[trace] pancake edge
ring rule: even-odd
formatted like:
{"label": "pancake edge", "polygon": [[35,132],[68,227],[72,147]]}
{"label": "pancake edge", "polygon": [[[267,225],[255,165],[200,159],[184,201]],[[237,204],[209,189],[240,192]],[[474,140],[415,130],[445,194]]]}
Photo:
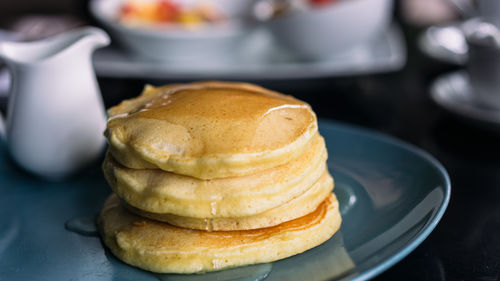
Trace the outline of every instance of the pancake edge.
{"label": "pancake edge", "polygon": [[[277,207],[289,201],[303,193],[322,176],[326,167],[326,161],[328,156],[323,137],[319,134],[312,140],[317,142],[318,149],[311,150],[313,146],[293,161],[300,158],[306,153],[315,153],[313,160],[302,168],[293,170],[301,174],[284,179],[282,183],[273,182],[268,185],[258,194],[254,191],[247,195],[236,196],[235,192],[229,198],[223,194],[215,194],[222,199],[197,199],[183,198],[173,195],[155,193],[150,186],[139,185],[134,178],[128,175],[126,169],[134,170],[123,166],[111,156],[110,160],[106,157],[102,166],[105,178],[113,191],[128,204],[134,207],[150,213],[169,214],[186,217],[190,217],[202,219],[207,218],[234,217],[251,216]],[[204,180],[192,178],[195,184],[204,184]],[[221,200],[232,200],[230,204],[226,204]],[[137,190],[148,187],[148,192]],[[259,173],[274,172],[271,170],[264,170]],[[254,181],[253,177],[247,180]],[[210,182],[215,183],[218,179]],[[282,167],[273,167],[277,169]],[[141,170],[136,170],[135,173]]]}
{"label": "pancake edge", "polygon": [[[159,221],[168,223],[178,227],[210,231],[223,231],[246,230],[270,227],[304,216],[316,209],[332,191],[334,187],[334,181],[326,169],[320,178],[308,189],[301,194],[287,202],[274,208],[253,215],[241,217],[217,218],[196,218],[179,216],[171,214],[160,214],[147,212],[129,205],[123,202],[124,206],[130,211],[140,216]],[[296,205],[297,203],[305,203],[301,201],[306,201],[305,204]]]}
{"label": "pancake edge", "polygon": [[[116,257],[128,264],[156,273],[177,273],[184,274],[210,272],[241,266],[275,261],[299,254],[320,245],[332,237],[339,229],[342,221],[339,210],[338,202],[336,196],[332,193],[315,211],[316,212],[322,207],[325,214],[319,222],[310,227],[294,232],[286,231],[260,242],[226,249],[198,251],[183,253],[170,253],[166,250],[161,253],[155,253],[148,251],[142,251],[133,247],[125,248],[120,247],[118,240],[119,233],[109,234],[105,228],[105,222],[101,213],[98,220],[99,230],[105,244]],[[275,242],[272,247],[268,247],[270,242]]]}

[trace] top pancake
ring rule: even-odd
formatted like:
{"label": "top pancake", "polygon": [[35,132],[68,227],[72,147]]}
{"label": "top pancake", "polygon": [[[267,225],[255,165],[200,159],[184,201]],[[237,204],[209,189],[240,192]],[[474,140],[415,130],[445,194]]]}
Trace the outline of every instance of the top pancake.
{"label": "top pancake", "polygon": [[288,96],[249,84],[221,82],[200,82],[189,84],[176,84],[158,88],[148,86],[139,97],[125,101],[107,111],[110,117],[105,134],[110,144],[109,150],[115,159],[123,165],[133,169],[155,168],[203,179],[208,179],[247,175],[285,163],[299,156],[310,144],[312,138],[317,131],[317,121],[314,113],[308,104]]}

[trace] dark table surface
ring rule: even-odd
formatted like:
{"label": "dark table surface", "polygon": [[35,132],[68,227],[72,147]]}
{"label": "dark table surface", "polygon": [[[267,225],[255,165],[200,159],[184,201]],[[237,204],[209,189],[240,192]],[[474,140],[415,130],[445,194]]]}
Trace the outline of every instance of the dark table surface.
{"label": "dark table surface", "polygon": [[[455,118],[435,105],[429,97],[429,84],[439,75],[458,68],[425,57],[416,47],[415,40],[420,30],[404,26],[408,49],[408,61],[403,70],[394,73],[351,77],[280,81],[248,81],[295,96],[310,103],[320,118],[327,118],[377,130],[413,144],[431,153],[445,166],[451,178],[452,187],[451,200],[443,218],[431,235],[406,258],[377,277],[376,280],[500,280],[500,129],[495,133],[478,128],[462,119]],[[106,106],[114,105],[123,99],[137,95],[145,83],[160,84],[180,81],[147,81],[143,80],[98,78]]]}
{"label": "dark table surface", "polygon": [[[321,118],[327,118],[377,130],[411,143],[431,153],[445,166],[451,178],[452,186],[451,201],[443,218],[431,235],[411,254],[393,267],[376,278],[376,280],[500,280],[500,134],[477,128],[461,119],[455,118],[435,105],[431,100],[429,94],[429,85],[438,75],[458,69],[456,66],[447,65],[426,57],[416,48],[415,39],[420,31],[410,27],[405,27],[408,47],[408,61],[403,70],[394,73],[353,77],[281,81],[250,81],[272,89],[296,96],[310,103]],[[125,80],[100,78],[100,82],[106,106],[114,105],[122,99],[137,95],[145,83],[161,84],[175,81],[149,81],[129,79]]]}

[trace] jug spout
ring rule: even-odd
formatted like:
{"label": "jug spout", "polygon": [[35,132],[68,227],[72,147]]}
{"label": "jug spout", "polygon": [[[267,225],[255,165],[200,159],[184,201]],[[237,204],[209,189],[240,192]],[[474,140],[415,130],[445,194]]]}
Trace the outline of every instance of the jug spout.
{"label": "jug spout", "polygon": [[93,27],[86,27],[77,29],[49,38],[35,42],[0,42],[0,59],[11,65],[22,64],[40,63],[57,59],[64,54],[70,52],[73,48],[78,52],[88,52],[89,54],[96,48],[109,45],[110,39],[108,35],[101,29]]}
{"label": "jug spout", "polygon": [[78,38],[75,44],[79,43],[87,47],[90,52],[98,48],[106,46],[110,44],[110,38],[106,32],[101,29],[94,27],[87,27],[81,29],[77,31],[76,37]]}

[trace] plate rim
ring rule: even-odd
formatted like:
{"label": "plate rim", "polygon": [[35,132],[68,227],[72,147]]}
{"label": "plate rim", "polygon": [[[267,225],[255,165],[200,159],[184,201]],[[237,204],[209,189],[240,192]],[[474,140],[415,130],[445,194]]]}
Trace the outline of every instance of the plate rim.
{"label": "plate rim", "polygon": [[430,98],[440,107],[458,116],[470,119],[474,121],[482,122],[492,124],[496,126],[500,125],[500,111],[493,113],[490,111],[481,109],[481,108],[472,104],[463,104],[451,102],[447,99],[441,97],[444,90],[442,89],[446,84],[450,84],[450,80],[455,79],[462,79],[469,89],[463,91],[471,91],[470,78],[468,74],[465,70],[457,70],[439,76],[431,83],[430,90]]}
{"label": "plate rim", "polygon": [[[351,124],[320,118],[318,119],[319,129],[327,127],[336,130],[340,129],[352,133],[358,134],[371,139],[394,145],[418,156],[429,163],[432,167],[436,169],[443,180],[444,186],[441,187],[444,192],[444,197],[435,214],[428,221],[428,225],[415,236],[408,243],[395,253],[391,255],[364,271],[358,273],[354,272],[355,276],[350,277],[348,273],[346,280],[354,281],[369,280],[379,275],[400,261],[407,256],[428,237],[438,224],[442,218],[449,204],[451,193],[451,181],[448,172],[444,167],[432,154],[417,146],[397,138],[375,130]],[[328,280],[336,280],[334,278]]]}
{"label": "plate rim", "polygon": [[[439,172],[438,174],[443,180],[443,185],[438,186],[443,192],[444,197],[434,215],[428,220],[427,225],[406,243],[403,247],[387,257],[364,270],[359,272],[351,271],[344,275],[329,278],[328,280],[339,280],[337,278],[357,281],[370,279],[375,277],[397,263],[409,254],[427,238],[437,225],[442,218],[449,203],[451,192],[451,182],[448,173],[442,164],[428,152],[414,145],[373,129],[364,128],[357,125],[345,123],[328,119],[318,118],[319,130],[330,130],[338,132],[345,132],[361,136],[368,139],[392,145],[403,149],[423,159]],[[4,146],[0,141],[0,147]]]}

